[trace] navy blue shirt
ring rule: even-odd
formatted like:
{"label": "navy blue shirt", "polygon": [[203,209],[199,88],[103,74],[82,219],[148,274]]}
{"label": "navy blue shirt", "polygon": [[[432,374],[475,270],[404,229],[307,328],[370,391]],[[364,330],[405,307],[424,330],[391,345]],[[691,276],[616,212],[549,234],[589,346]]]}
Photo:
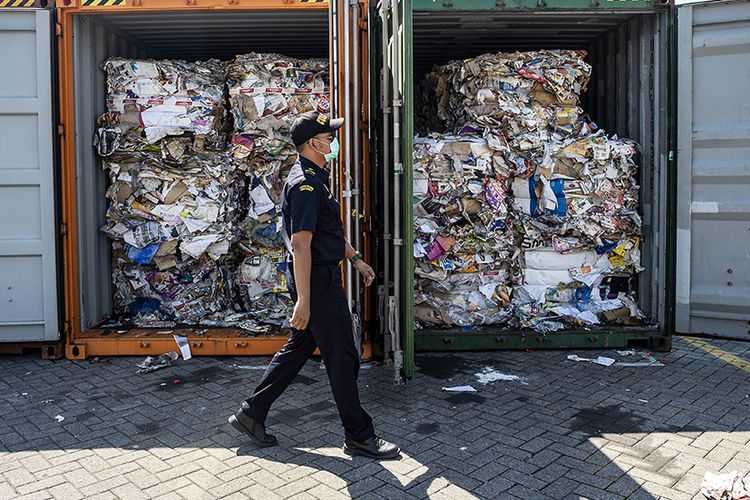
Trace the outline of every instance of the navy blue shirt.
{"label": "navy blue shirt", "polygon": [[290,241],[293,234],[302,231],[312,231],[311,254],[313,263],[328,263],[342,260],[345,255],[345,244],[343,226],[340,215],[340,204],[332,195],[329,188],[329,171],[319,167],[311,161],[301,156],[291,169],[282,192],[282,213],[284,230]]}

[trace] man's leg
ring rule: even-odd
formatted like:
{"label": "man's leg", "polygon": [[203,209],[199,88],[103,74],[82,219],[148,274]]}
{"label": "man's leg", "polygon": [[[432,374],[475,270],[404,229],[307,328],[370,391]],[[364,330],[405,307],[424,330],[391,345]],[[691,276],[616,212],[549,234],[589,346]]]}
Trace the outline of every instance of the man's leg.
{"label": "man's leg", "polygon": [[303,331],[292,330],[292,334],[286,345],[276,353],[266,370],[258,386],[251,397],[242,403],[242,412],[260,423],[264,423],[273,402],[280,396],[293,380],[317,347],[309,328]]}
{"label": "man's leg", "polygon": [[315,307],[311,309],[311,321],[310,328],[323,358],[334,397],[347,438],[357,441],[364,441],[375,436],[372,419],[361,406],[357,383],[360,361],[360,357],[356,350],[353,337],[351,317],[341,283],[341,276],[338,266],[331,266],[332,277],[329,288],[315,302]]}

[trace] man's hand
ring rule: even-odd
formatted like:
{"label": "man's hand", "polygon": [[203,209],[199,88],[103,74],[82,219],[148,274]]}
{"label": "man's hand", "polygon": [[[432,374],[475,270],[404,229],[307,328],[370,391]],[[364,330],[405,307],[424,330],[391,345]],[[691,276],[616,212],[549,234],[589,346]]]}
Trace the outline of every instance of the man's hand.
{"label": "man's hand", "polygon": [[301,331],[305,330],[308,325],[310,317],[310,309],[309,304],[298,300],[295,305],[291,321],[291,326],[295,329]]}
{"label": "man's hand", "polygon": [[372,267],[362,260],[358,260],[354,265],[357,270],[363,277],[365,282],[365,286],[368,287],[372,284],[376,276]]}

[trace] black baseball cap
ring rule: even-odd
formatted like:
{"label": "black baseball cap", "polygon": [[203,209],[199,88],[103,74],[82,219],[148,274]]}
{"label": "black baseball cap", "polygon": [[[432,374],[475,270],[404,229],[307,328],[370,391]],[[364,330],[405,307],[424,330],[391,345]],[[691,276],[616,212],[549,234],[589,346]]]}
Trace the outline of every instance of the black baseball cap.
{"label": "black baseball cap", "polygon": [[291,135],[295,146],[299,146],[321,133],[332,133],[341,128],[344,123],[344,118],[329,119],[327,115],[313,111],[300,114],[294,121],[291,127]]}

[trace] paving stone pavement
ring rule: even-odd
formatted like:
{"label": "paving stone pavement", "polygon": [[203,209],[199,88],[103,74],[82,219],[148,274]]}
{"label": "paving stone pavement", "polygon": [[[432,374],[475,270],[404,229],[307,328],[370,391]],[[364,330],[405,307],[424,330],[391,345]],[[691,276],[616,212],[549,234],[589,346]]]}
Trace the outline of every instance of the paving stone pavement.
{"label": "paving stone pavement", "polygon": [[[107,358],[98,363],[42,360],[34,357],[0,357],[0,499],[256,498],[260,499],[415,498],[457,499],[470,498],[700,498],[699,487],[705,471],[750,473],[750,373],[678,338],[673,352],[657,356],[668,364],[648,367],[603,366],[566,360],[569,353],[591,358],[614,351],[558,351],[433,354],[418,355],[416,377],[404,385],[393,385],[389,368],[380,364],[365,365],[360,378],[362,397],[382,436],[403,446],[402,460],[379,463],[341,453],[342,433],[323,367],[312,360],[270,413],[269,429],[279,437],[280,447],[259,450],[226,424],[226,418],[257,384],[267,358],[196,358],[154,373],[136,375],[138,358]],[[741,360],[750,361],[750,342],[708,341]],[[481,384],[475,375],[487,367],[519,378]],[[440,388],[468,384],[478,388],[475,394],[450,394]]]}

